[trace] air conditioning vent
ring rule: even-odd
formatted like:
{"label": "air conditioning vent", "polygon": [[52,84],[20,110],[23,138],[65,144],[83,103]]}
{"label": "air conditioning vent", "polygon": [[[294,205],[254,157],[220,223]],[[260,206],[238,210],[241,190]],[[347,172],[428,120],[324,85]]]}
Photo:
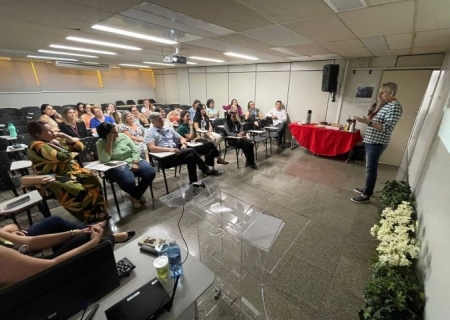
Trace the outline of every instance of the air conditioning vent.
{"label": "air conditioning vent", "polygon": [[88,63],[84,62],[68,61],[55,61],[55,66],[61,68],[68,68],[86,70],[92,70],[109,71],[111,67],[107,64]]}

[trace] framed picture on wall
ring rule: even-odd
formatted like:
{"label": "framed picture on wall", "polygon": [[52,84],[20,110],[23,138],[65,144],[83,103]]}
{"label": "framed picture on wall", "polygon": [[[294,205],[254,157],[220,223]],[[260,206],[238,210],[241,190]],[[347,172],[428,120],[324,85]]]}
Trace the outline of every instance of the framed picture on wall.
{"label": "framed picture on wall", "polygon": [[354,104],[366,105],[371,103],[375,88],[375,84],[357,84],[354,99]]}

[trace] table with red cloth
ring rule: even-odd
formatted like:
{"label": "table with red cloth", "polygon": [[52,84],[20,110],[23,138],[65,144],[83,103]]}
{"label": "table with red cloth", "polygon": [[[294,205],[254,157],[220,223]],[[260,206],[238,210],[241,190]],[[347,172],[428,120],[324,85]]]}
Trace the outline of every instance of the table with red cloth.
{"label": "table with red cloth", "polygon": [[351,152],[356,144],[357,143],[362,141],[360,130],[358,130],[351,132],[330,129],[312,124],[310,125],[305,125],[293,123],[288,125],[292,135],[300,145],[310,150],[314,155],[330,156],[334,156]]}

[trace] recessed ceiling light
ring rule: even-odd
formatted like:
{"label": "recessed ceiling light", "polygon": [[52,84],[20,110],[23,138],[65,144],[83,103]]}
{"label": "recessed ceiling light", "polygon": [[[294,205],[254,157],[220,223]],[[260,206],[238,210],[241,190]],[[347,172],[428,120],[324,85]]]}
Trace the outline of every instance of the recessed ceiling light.
{"label": "recessed ceiling light", "polygon": [[142,50],[142,48],[140,48],[132,46],[124,45],[108,42],[94,40],[90,39],[75,37],[70,36],[65,38],[68,40],[85,43],[94,44],[104,46],[119,48],[123,49],[134,50]]}
{"label": "recessed ceiling light", "polygon": [[373,37],[363,38],[361,40],[365,45],[371,52],[375,52],[388,51],[389,47],[384,37],[382,36],[377,36]]}
{"label": "recessed ceiling light", "polygon": [[229,56],[240,58],[251,60],[257,60],[260,58],[245,55],[231,52],[225,52],[222,54]]}
{"label": "recessed ceiling light", "polygon": [[328,4],[331,9],[337,13],[342,12],[359,9],[366,8],[367,6],[365,0],[326,0],[324,1]]}
{"label": "recessed ceiling light", "polygon": [[176,66],[173,64],[163,63],[155,62],[151,62],[145,61],[142,63],[154,65],[170,66]]}
{"label": "recessed ceiling light", "polygon": [[198,63],[192,62],[186,62],[186,64],[195,65]]}
{"label": "recessed ceiling light", "polygon": [[118,64],[121,66],[129,67],[144,68],[149,68],[151,67],[143,65],[131,64]]}
{"label": "recessed ceiling light", "polygon": [[0,57],[0,60],[11,60],[11,58],[9,57]]}
{"label": "recessed ceiling light", "polygon": [[106,51],[96,50],[84,48],[68,46],[51,44],[50,47],[53,48],[64,49],[69,50],[80,51],[96,53],[110,55],[116,55],[117,53]]}
{"label": "recessed ceiling light", "polygon": [[147,35],[139,33],[129,31],[100,25],[95,25],[90,28],[92,28],[98,30],[104,31],[131,37],[147,40],[162,43],[168,44],[172,45],[177,43],[178,42],[162,38]]}
{"label": "recessed ceiling light", "polygon": [[70,61],[79,61],[75,59],[63,58],[57,57],[41,56],[31,55],[27,55],[27,58],[44,59],[49,60],[53,60]]}
{"label": "recessed ceiling light", "polygon": [[200,57],[196,56],[193,56],[189,57],[190,59],[206,61],[221,63],[226,61],[223,60],[216,59],[210,58]]}
{"label": "recessed ceiling light", "polygon": [[269,48],[272,50],[287,54],[295,56],[299,56],[300,55],[296,52],[292,50],[282,47],[276,47],[272,48]]}
{"label": "recessed ceiling light", "polygon": [[57,54],[66,55],[82,57],[93,58],[99,58],[96,56],[88,55],[73,53],[63,52],[48,50],[43,50],[41,49],[37,51],[43,53]]}

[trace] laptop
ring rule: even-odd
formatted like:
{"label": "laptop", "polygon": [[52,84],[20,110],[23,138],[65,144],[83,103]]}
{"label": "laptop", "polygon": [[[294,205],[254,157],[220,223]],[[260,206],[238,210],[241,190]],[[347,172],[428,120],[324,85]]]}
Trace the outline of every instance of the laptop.
{"label": "laptop", "polygon": [[166,291],[158,279],[157,277],[153,279],[105,311],[106,316],[108,320],[151,320],[156,319],[166,311],[170,312],[174,299],[179,278],[179,275],[175,281],[174,287],[172,291],[172,295],[170,298],[170,291],[168,294]]}
{"label": "laptop", "polygon": [[112,247],[108,240],[95,247],[72,258],[56,265],[22,281],[0,291],[0,319],[5,320],[26,320],[49,319],[55,320],[60,319],[67,319],[103,297],[118,287],[120,283]]}

